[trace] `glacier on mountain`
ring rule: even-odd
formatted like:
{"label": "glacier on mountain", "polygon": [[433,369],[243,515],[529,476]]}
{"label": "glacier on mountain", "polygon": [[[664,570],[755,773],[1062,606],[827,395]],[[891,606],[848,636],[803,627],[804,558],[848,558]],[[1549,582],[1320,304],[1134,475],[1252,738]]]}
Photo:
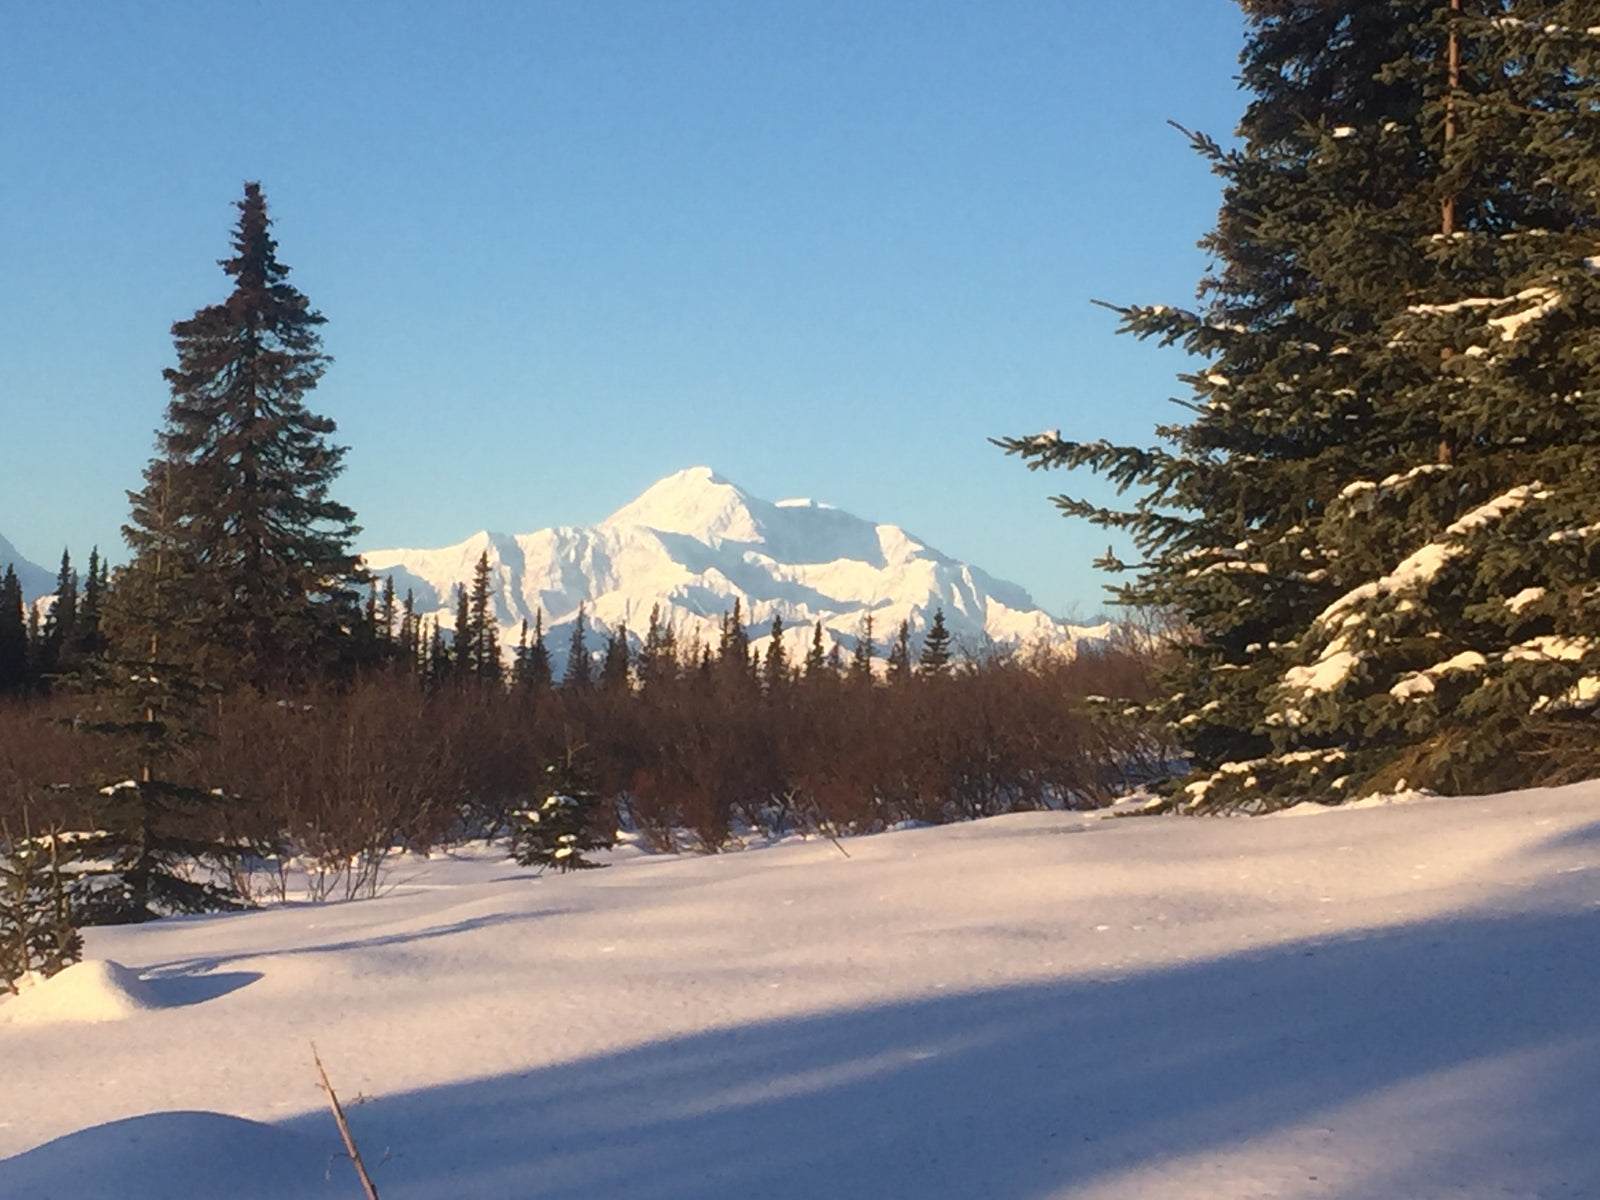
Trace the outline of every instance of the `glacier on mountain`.
{"label": "glacier on mountain", "polygon": [[469,587],[478,558],[487,552],[502,647],[514,647],[521,623],[543,613],[547,647],[560,666],[581,604],[591,632],[587,648],[596,652],[607,635],[623,624],[637,646],[655,605],[683,644],[695,637],[715,645],[720,622],[738,601],[753,643],[764,650],[774,618],[781,618],[786,649],[803,656],[814,623],[821,621],[825,647],[837,644],[847,653],[855,646],[870,612],[878,655],[883,657],[902,620],[909,621],[915,642],[941,607],[955,645],[966,652],[1043,643],[1064,646],[1108,636],[1108,626],[1072,626],[1040,610],[1025,590],[944,555],[897,526],[873,523],[812,499],[764,501],[702,466],[669,475],[595,526],[557,526],[518,536],[482,531],[455,545],[436,549],[377,549],[364,552],[364,563],[376,579],[392,578],[398,597],[411,591],[416,611],[453,629],[457,587]]}

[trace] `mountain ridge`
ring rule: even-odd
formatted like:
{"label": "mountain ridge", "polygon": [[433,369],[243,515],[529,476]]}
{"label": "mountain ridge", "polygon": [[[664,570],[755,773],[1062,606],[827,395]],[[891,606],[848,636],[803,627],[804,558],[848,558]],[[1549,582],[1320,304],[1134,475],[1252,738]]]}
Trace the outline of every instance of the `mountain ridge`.
{"label": "mountain ridge", "polygon": [[1107,637],[1107,626],[1073,626],[1042,611],[1024,589],[949,557],[899,526],[875,523],[813,499],[763,500],[702,465],[667,476],[593,526],[558,525],[519,535],[483,529],[447,547],[372,549],[362,555],[375,577],[392,577],[399,597],[411,590],[417,611],[453,628],[456,586],[469,586],[479,556],[489,554],[495,615],[503,646],[515,645],[521,622],[542,611],[548,647],[561,663],[580,604],[593,635],[589,650],[622,624],[636,645],[654,604],[680,637],[715,643],[718,625],[737,599],[754,643],[767,638],[774,618],[782,618],[786,648],[803,654],[815,622],[823,623],[824,644],[853,650],[871,612],[875,646],[882,657],[903,619],[918,636],[941,608],[956,646],[972,654],[993,647],[1045,643],[1064,646]]}
{"label": "mountain ridge", "polygon": [[0,532],[0,577],[8,565],[15,568],[22,589],[24,600],[29,603],[53,592],[56,586],[56,577],[55,573],[27,560],[4,535]]}

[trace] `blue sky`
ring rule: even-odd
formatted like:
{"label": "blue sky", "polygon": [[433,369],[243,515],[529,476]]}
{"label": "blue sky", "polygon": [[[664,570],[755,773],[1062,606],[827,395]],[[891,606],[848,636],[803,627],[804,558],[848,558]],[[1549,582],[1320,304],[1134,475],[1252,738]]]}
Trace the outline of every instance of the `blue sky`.
{"label": "blue sky", "polygon": [[1194,245],[1216,215],[1218,184],[1166,120],[1227,136],[1245,103],[1235,81],[1243,18],[1228,0],[852,0],[570,0],[517,3],[315,3],[224,0],[13,5],[0,48],[0,533],[47,567],[69,545],[80,562],[94,543],[120,557],[120,526],[164,409],[171,323],[226,294],[222,258],[243,180],[262,180],[292,279],[328,318],[323,337],[336,362],[310,401],[351,449],[338,496],[359,511],[363,546],[446,545],[484,527],[510,532],[599,520],[666,473],[703,463],[763,497],[810,496],[911,530],[942,550],[1023,584],[1051,611],[1085,616],[1099,608],[1103,579],[1088,567],[1107,537],[1059,518],[1045,498],[1060,490],[1105,496],[1093,479],[1029,473],[984,439],[1059,427],[1065,436],[1148,442],[1155,423],[1176,420],[1182,355],[1114,336],[1115,318],[1089,300],[1187,302],[1206,263]]}

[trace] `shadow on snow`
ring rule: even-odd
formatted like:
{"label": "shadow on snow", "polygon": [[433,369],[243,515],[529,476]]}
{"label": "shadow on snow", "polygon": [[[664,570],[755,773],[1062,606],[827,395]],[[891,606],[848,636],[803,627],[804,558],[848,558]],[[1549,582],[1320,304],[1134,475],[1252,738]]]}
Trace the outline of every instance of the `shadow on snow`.
{"label": "shadow on snow", "polygon": [[[1408,1111],[1400,1116],[1404,1160],[1372,1163],[1362,1183],[1312,1185],[1320,1197],[1432,1195],[1449,1179],[1451,1195],[1600,1195],[1600,1157],[1592,1153],[1593,1130],[1600,1127],[1599,910],[1460,917],[1127,976],[941,996],[692,1035],[539,1070],[388,1096],[348,1111],[385,1200],[487,1197],[671,1200],[1028,1199],[1114,1179],[1123,1171],[1278,1137],[1294,1127],[1331,1121],[1335,1109],[1449,1070],[1507,1063],[1519,1053],[1556,1058],[1559,1069],[1492,1071],[1495,1083],[1450,1093],[1451,1108],[1468,1114],[1459,1136],[1439,1140],[1437,1124],[1412,1145]],[[205,1115],[163,1113],[78,1132],[0,1164],[0,1192],[65,1169],[123,1183],[153,1169],[164,1139],[138,1136]],[[326,1156],[338,1145],[330,1118],[319,1111],[276,1127]],[[532,1038],[561,1054],[561,1017],[504,1030],[507,1044]],[[1218,1176],[1212,1193],[1200,1177],[1177,1185],[1184,1195],[1226,1195],[1239,1181]],[[216,1156],[191,1136],[192,1154]]]}
{"label": "shadow on snow", "polygon": [[[1317,1195],[1419,1195],[1442,1176],[1495,1196],[1506,1186],[1542,1195],[1600,1195],[1600,1157],[1592,1153],[1593,1129],[1600,1128],[1599,911],[1454,919],[1124,977],[953,995],[688,1036],[547,1069],[386,1097],[352,1111],[355,1133],[377,1171],[384,1196],[633,1197],[667,1200],[935,1197],[1024,1200],[1169,1158],[1228,1149],[1421,1077],[1528,1051],[1559,1051],[1561,1070],[1465,1100],[1483,1120],[1468,1139],[1428,1151],[1414,1164],[1386,1164],[1373,1192],[1322,1190]],[[506,1040],[540,1039],[560,1054],[560,1018],[505,1031]],[[326,1125],[320,1114],[291,1123],[306,1133]]]}

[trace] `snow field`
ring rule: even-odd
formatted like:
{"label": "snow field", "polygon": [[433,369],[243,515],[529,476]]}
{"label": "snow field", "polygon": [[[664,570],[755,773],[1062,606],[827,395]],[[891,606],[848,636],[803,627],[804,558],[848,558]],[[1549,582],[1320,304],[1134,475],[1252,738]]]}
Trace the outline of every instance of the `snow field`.
{"label": "snow field", "polygon": [[[1252,819],[1139,818],[1039,813],[847,841],[798,841],[714,858],[658,857],[625,850],[610,870],[539,879],[483,850],[398,863],[386,897],[89,931],[89,963],[1,1004],[0,1197],[359,1196],[309,1063],[315,1040],[385,1200],[431,1197],[869,1198],[1561,1196],[1600,1195],[1591,1131],[1600,1124],[1600,784],[1481,799],[1434,799]],[[107,1020],[102,999],[134,996]]]}

